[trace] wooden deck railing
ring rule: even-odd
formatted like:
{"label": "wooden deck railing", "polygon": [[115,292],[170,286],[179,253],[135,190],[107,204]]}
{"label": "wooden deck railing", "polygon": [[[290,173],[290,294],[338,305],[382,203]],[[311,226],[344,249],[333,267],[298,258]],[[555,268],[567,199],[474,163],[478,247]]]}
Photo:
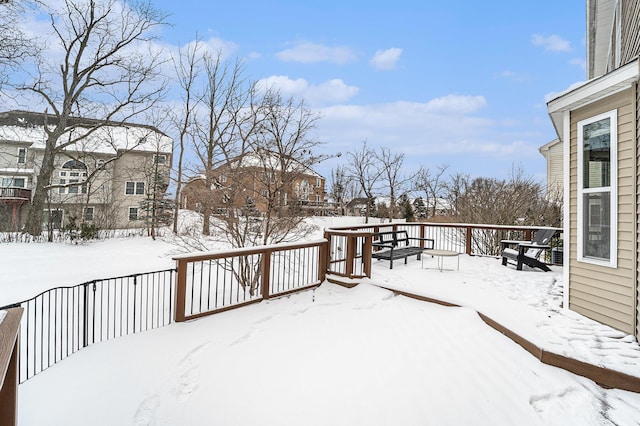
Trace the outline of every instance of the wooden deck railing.
{"label": "wooden deck railing", "polygon": [[[535,231],[545,227],[525,226],[510,226],[475,224],[446,224],[422,222],[418,223],[400,223],[374,224],[332,228],[325,231],[324,237],[328,241],[327,266],[327,272],[336,275],[349,278],[371,277],[371,264],[372,234],[376,232],[406,230],[410,237],[430,238],[434,240],[435,249],[454,251],[471,255],[498,256],[501,250],[500,241],[505,239],[518,240],[531,240],[532,235]],[[555,230],[560,236],[563,228],[550,228]],[[553,259],[549,258],[549,264]]]}
{"label": "wooden deck railing", "polygon": [[31,190],[20,187],[0,187],[0,199],[13,199],[29,201],[31,200]]}
{"label": "wooden deck railing", "polygon": [[17,425],[18,371],[19,338],[20,322],[22,315],[22,308],[13,308],[6,311],[6,314],[0,322],[0,423],[4,426],[13,426]]}
{"label": "wooden deck railing", "polygon": [[298,244],[280,244],[245,248],[233,250],[176,256],[177,274],[174,316],[176,323],[252,304],[276,296],[281,296],[319,286],[325,280],[327,244],[325,239]]}

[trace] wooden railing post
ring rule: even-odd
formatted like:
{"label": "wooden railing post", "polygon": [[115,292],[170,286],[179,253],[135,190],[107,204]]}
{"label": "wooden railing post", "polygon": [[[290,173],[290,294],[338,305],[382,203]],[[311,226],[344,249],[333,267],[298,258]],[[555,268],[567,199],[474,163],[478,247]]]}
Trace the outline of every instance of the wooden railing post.
{"label": "wooden railing post", "polygon": [[261,264],[261,285],[262,295],[263,299],[270,299],[270,278],[271,262],[271,258],[272,250],[267,250],[262,253]]}
{"label": "wooden railing post", "polygon": [[[326,278],[326,274],[329,268],[328,255],[328,250],[329,244],[325,243],[318,247],[318,279],[320,283],[324,282]],[[325,239],[327,234],[325,231]]]}
{"label": "wooden railing post", "polygon": [[472,227],[468,226],[466,228],[466,254],[471,256],[472,252]]}
{"label": "wooden railing post", "polygon": [[177,262],[176,288],[175,297],[174,318],[175,322],[185,322],[186,296],[186,286],[187,272],[188,260],[178,259]]}
{"label": "wooden railing post", "polygon": [[356,237],[352,236],[346,236],[347,243],[346,252],[346,262],[345,273],[348,278],[353,278],[353,270],[354,262],[356,255]]}
{"label": "wooden railing post", "polygon": [[420,243],[420,247],[423,248],[425,247],[425,241],[424,243],[425,233],[425,226],[422,224],[420,224],[420,230],[419,237],[421,238]]}
{"label": "wooden railing post", "polygon": [[0,421],[1,425],[14,426],[18,424],[17,419],[18,389],[19,375],[18,366],[20,325],[20,321],[23,313],[23,307],[8,309],[5,317],[0,325]]}
{"label": "wooden railing post", "polygon": [[371,278],[372,251],[372,234],[370,233],[364,237],[365,239],[362,256],[363,258],[364,268],[363,266],[364,271],[363,271],[366,277]]}

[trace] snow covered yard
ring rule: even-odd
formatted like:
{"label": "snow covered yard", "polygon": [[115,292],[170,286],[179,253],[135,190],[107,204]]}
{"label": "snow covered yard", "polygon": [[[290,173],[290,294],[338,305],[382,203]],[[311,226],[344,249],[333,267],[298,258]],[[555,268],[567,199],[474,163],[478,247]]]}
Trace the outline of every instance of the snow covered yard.
{"label": "snow covered yard", "polygon": [[[328,283],[310,291],[197,320],[103,342],[84,349],[20,385],[20,425],[231,425],[480,424],[640,425],[640,395],[629,392],[602,389],[591,381],[544,364],[480,320],[475,311],[482,312],[545,349],[638,376],[640,372],[640,348],[635,339],[561,308],[562,296],[561,267],[550,273],[502,267],[497,259],[461,256],[459,271],[437,271],[434,258],[397,264],[389,271],[387,261],[374,261],[372,279],[351,290]],[[28,298],[51,286],[76,284],[90,279],[173,267],[171,256],[182,250],[171,242],[137,238],[95,242],[82,246],[34,244],[23,247],[18,244],[0,245],[3,271],[8,271],[0,284],[0,304]],[[458,304],[463,308],[450,308],[398,296],[378,286],[400,289]],[[445,259],[445,267],[455,260]]]}
{"label": "snow covered yard", "polygon": [[590,381],[553,367],[545,366],[508,339],[486,326],[470,308],[451,308],[415,301],[368,284],[350,290],[326,283],[316,290],[199,320],[92,345],[20,386],[20,425],[212,425],[328,425],[489,424],[493,425],[534,424],[582,425],[633,424],[639,417],[640,396],[627,392],[602,389]]}

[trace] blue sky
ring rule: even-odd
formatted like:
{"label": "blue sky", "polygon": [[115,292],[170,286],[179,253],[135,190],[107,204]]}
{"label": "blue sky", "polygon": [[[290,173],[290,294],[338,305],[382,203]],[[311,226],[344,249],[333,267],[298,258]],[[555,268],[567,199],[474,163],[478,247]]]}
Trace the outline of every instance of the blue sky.
{"label": "blue sky", "polygon": [[[562,91],[572,84],[585,79],[585,0],[539,0],[535,2],[479,1],[335,1],[309,2],[274,0],[267,1],[217,2],[152,0],[155,6],[170,15],[167,20],[173,25],[164,29],[160,37],[171,51],[198,36],[229,59],[244,58],[249,79],[265,79],[287,96],[304,97],[309,107],[321,113],[316,136],[325,143],[321,149],[327,153],[348,152],[366,140],[371,147],[386,146],[399,153],[404,153],[406,170],[447,164],[451,173],[464,172],[472,176],[507,177],[513,166],[521,166],[529,174],[543,181],[545,174],[545,163],[537,148],[556,137],[544,104],[551,93]],[[316,170],[328,177],[333,166],[346,162],[345,156],[320,165]]]}

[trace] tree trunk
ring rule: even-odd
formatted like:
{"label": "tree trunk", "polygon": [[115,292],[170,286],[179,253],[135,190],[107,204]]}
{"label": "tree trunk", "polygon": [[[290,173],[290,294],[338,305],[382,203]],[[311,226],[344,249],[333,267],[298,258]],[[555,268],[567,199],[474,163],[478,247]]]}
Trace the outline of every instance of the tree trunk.
{"label": "tree trunk", "polygon": [[36,237],[41,235],[44,211],[52,175],[54,170],[55,151],[49,147],[50,143],[47,140],[47,146],[45,149],[42,166],[38,176],[36,186],[25,225],[25,231],[31,235]]}

